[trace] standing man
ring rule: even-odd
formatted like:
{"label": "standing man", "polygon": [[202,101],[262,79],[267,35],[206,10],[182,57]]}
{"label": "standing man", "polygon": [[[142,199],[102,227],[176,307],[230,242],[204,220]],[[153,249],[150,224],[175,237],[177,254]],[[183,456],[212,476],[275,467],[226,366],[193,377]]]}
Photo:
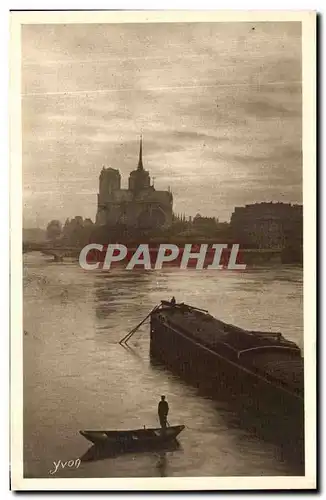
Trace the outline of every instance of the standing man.
{"label": "standing man", "polygon": [[161,427],[164,429],[166,428],[167,424],[167,417],[169,410],[169,406],[166,400],[164,395],[162,395],[161,398],[161,400],[158,405],[158,413]]}

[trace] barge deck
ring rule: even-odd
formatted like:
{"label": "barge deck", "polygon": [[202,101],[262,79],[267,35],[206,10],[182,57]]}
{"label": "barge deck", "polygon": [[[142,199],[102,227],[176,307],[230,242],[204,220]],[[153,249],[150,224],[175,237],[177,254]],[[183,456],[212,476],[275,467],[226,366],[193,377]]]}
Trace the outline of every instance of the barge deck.
{"label": "barge deck", "polygon": [[187,373],[198,378],[205,375],[210,377],[212,384],[219,381],[232,392],[236,392],[240,385],[240,390],[256,387],[257,385],[275,389],[276,392],[282,393],[282,397],[297,401],[303,405],[304,393],[304,360],[298,345],[287,339],[280,333],[257,331],[249,331],[223,322],[215,318],[207,312],[183,303],[177,304],[163,300],[161,305],[151,313],[151,334],[150,351],[152,357],[161,361],[169,366],[177,366],[182,373]]}

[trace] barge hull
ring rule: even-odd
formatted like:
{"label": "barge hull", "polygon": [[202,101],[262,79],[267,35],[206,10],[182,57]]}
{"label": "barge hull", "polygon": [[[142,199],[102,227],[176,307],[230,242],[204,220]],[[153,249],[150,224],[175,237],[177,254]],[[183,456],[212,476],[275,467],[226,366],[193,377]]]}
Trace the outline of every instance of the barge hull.
{"label": "barge hull", "polygon": [[303,399],[294,394],[272,383],[266,379],[230,361],[169,325],[161,322],[155,314],[151,316],[150,339],[150,355],[152,360],[161,363],[197,388],[204,388],[212,398],[231,401],[235,407],[242,411],[247,410],[260,415],[260,425],[268,429],[269,428],[281,425],[283,433],[286,435],[291,431],[297,453],[301,455],[303,462],[304,446],[304,406]]}

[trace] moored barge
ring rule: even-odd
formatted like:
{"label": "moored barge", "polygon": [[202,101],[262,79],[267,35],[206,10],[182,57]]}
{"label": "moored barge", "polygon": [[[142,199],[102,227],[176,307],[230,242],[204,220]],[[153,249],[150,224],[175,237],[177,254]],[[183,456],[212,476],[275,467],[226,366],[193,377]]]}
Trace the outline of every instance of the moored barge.
{"label": "moored barge", "polygon": [[245,330],[223,322],[215,318],[206,311],[182,303],[178,304],[173,301],[162,301],[161,305],[151,313],[150,340],[150,353],[152,358],[161,362],[180,374],[190,378],[198,385],[204,380],[209,382],[211,391],[219,395],[223,390],[232,398],[241,398],[243,403],[253,406],[266,414],[266,403],[269,407],[267,414],[280,413],[290,418],[295,414],[295,420],[303,426],[304,404],[304,360],[300,349],[297,344],[287,339],[280,333]]}

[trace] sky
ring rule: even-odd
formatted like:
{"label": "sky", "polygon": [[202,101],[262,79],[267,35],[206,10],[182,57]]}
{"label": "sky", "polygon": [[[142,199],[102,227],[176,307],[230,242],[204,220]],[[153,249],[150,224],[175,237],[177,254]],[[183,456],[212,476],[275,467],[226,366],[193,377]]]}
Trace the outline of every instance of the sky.
{"label": "sky", "polygon": [[172,189],[175,213],[218,217],[222,221],[228,221],[235,207],[262,201],[302,203],[301,110],[301,24],[296,22],[262,23],[215,23],[26,25],[22,27],[22,121],[23,143],[23,211],[25,227],[45,227],[50,219],[64,220],[79,215],[95,220],[99,175],[103,166],[119,168],[122,178],[122,187],[127,188],[128,174],[138,165],[139,135],[143,134],[143,164],[155,181],[156,189]]}

